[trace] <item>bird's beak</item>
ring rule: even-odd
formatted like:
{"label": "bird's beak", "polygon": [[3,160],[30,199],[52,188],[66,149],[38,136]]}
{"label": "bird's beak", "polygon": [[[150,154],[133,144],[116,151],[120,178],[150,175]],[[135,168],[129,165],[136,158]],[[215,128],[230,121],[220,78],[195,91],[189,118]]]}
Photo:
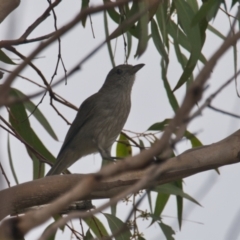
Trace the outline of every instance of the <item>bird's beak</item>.
{"label": "bird's beak", "polygon": [[129,71],[133,74],[134,74],[142,68],[145,64],[140,64],[133,66],[131,70]]}

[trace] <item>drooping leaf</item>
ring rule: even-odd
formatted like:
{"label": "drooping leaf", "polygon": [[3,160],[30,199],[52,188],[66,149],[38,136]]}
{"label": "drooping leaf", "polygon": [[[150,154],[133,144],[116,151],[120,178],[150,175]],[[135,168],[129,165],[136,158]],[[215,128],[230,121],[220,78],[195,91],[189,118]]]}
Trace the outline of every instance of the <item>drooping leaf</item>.
{"label": "drooping leaf", "polygon": [[4,72],[0,71],[0,79],[2,79],[4,74]]}
{"label": "drooping leaf", "polygon": [[168,1],[164,1],[160,4],[159,5],[156,13],[156,17],[158,25],[160,29],[161,34],[163,41],[163,42],[167,49],[169,49],[168,32],[167,33],[168,21],[169,18],[168,13]]}
{"label": "drooping leaf", "polygon": [[[51,235],[51,236],[46,239],[48,240],[55,240],[56,239],[56,235],[57,231],[56,229]],[[50,227],[51,229],[51,226],[56,222],[52,222],[54,223],[50,223],[45,229],[44,232],[46,232]]]}
{"label": "drooping leaf", "polygon": [[185,136],[189,141],[190,139],[190,141],[192,145],[192,147],[199,147],[204,145],[201,143],[201,142],[195,135],[188,131],[185,131],[184,137]]}
{"label": "drooping leaf", "polygon": [[86,236],[85,234],[84,240],[92,240],[93,238],[93,237],[91,233],[90,228],[89,228],[86,233]]}
{"label": "drooping leaf", "polygon": [[174,237],[171,235],[175,235],[175,233],[173,229],[168,225],[164,224],[162,221],[158,223],[164,234],[167,240],[174,240]]}
{"label": "drooping leaf", "polygon": [[[140,57],[145,51],[147,47],[148,39],[148,13],[146,12],[140,19],[138,23],[138,34],[139,34],[137,51],[136,52],[135,57]],[[147,6],[145,1],[140,1],[139,3],[138,1],[139,11],[140,12],[141,12],[145,10]]]}
{"label": "drooping leaf", "polygon": [[[158,193],[155,204],[155,207],[153,215],[157,217],[159,217],[163,211],[168,201],[170,196],[169,194],[159,193]],[[154,218],[153,220],[152,224],[154,222]]]}
{"label": "drooping leaf", "polygon": [[130,55],[132,47],[132,36],[129,32],[129,31],[126,32],[127,40],[127,50],[126,61],[127,61]]}
{"label": "drooping leaf", "polygon": [[[28,144],[26,147],[27,151],[29,155],[32,159],[34,162],[37,158],[40,162],[40,160],[39,156],[28,147],[28,145],[35,149],[38,154],[39,152],[39,154],[50,162],[54,162],[55,158],[47,149],[38,137],[31,127],[28,116],[27,115],[24,104],[20,102],[19,103],[13,104],[9,107],[9,120],[11,124],[14,129],[23,140]],[[39,173],[40,175],[38,176],[43,177],[42,173],[44,172],[44,166],[38,164],[34,164],[33,174],[34,173]],[[17,98],[18,94],[14,91],[10,91],[11,96]],[[37,176],[34,174],[35,178]]]}
{"label": "drooping leaf", "polygon": [[11,91],[16,93],[15,94],[21,99],[25,98],[28,100],[23,102],[24,107],[31,113],[42,126],[48,133],[53,139],[58,140],[58,139],[55,133],[50,124],[43,114],[39,109],[31,100],[27,98],[27,96],[17,89],[13,88],[12,87]]}
{"label": "drooping leaf", "polygon": [[1,61],[7,64],[16,65],[4,52],[0,49],[0,61]]}
{"label": "drooping leaf", "polygon": [[[185,49],[189,52],[191,52],[191,46],[187,38],[187,37],[178,26],[174,21],[170,20],[169,19],[168,25],[168,29],[167,27],[168,32],[173,39],[177,41],[178,45],[179,44]],[[207,60],[201,52],[200,55],[199,59],[204,65],[207,61]]]}
{"label": "drooping leaf", "polygon": [[[224,2],[224,0],[217,0],[213,3],[215,4],[210,8],[206,17],[206,19],[208,22],[215,18],[217,14],[221,3],[225,3]],[[226,5],[224,4],[223,5],[226,7]],[[227,10],[225,7],[226,11],[227,11]]]}
{"label": "drooping leaf", "polygon": [[[135,0],[132,4],[131,8],[129,12],[127,12],[126,17],[126,19],[128,19],[133,16],[139,12],[138,2],[136,1]],[[133,36],[138,39],[139,38],[138,29],[136,25],[134,23],[129,29],[129,33]]]}
{"label": "drooping leaf", "polygon": [[197,0],[187,0],[187,2],[194,12],[195,14],[199,9]]}
{"label": "drooping leaf", "polygon": [[117,210],[117,204],[113,204],[115,205],[111,205],[111,214],[114,216],[116,216]]}
{"label": "drooping leaf", "polygon": [[209,23],[208,25],[208,30],[215,34],[217,36],[224,40],[227,38],[215,28],[211,25]]}
{"label": "drooping leaf", "polygon": [[[112,64],[112,67],[115,67],[115,64],[114,57],[111,45],[111,41],[107,41],[107,46],[109,54],[110,59]],[[106,38],[107,39],[109,35],[108,24],[107,15],[105,10],[103,15],[104,17],[104,26]]]}
{"label": "drooping leaf", "polygon": [[28,150],[29,156],[30,154],[32,161],[33,159],[33,179],[38,179],[44,177],[45,171],[45,165],[41,162],[39,160],[36,156],[37,155],[33,154],[29,151]]}
{"label": "drooping leaf", "polygon": [[232,0],[231,8],[233,8],[236,3],[239,3],[239,0]]}
{"label": "drooping leaf", "polygon": [[9,134],[8,133],[7,145],[7,149],[9,161],[10,168],[14,179],[16,184],[18,185],[19,183],[14,167],[11,153],[10,142]]}
{"label": "drooping leaf", "polygon": [[[183,198],[180,196],[176,195],[177,209],[177,214],[178,218],[179,228],[181,231],[182,221],[183,205]],[[172,184],[174,184],[180,189],[183,191],[182,182],[182,180],[177,180],[179,181],[176,181]]]}
{"label": "drooping leaf", "polygon": [[156,123],[150,126],[147,130],[148,131],[163,131],[164,129],[169,123],[171,119],[165,119],[164,121]]}
{"label": "drooping leaf", "polygon": [[[54,214],[56,215],[52,216],[55,222],[60,221],[58,220],[62,219],[62,215],[60,214]],[[64,232],[65,226],[66,225],[63,225],[58,228],[63,232]]]}
{"label": "drooping leaf", "polygon": [[165,90],[167,94],[169,102],[174,111],[175,111],[178,109],[178,105],[177,100],[174,95],[170,86],[167,75],[168,63],[169,63],[168,52],[167,52],[163,43],[160,36],[157,25],[154,19],[152,19],[151,22],[151,29],[153,41],[157,49],[162,57],[161,62],[162,79],[164,84]]}
{"label": "drooping leaf", "polygon": [[[104,216],[105,216],[107,220],[112,233],[114,234],[115,233],[121,229],[125,224],[124,222],[115,216],[105,213],[104,212]],[[119,235],[117,235],[114,239],[118,240],[122,240],[131,239],[131,235],[132,237],[130,230],[125,226],[123,231],[121,231]]]}
{"label": "drooping leaf", "polygon": [[[200,23],[199,25],[191,26],[191,22],[194,15],[194,12],[187,2],[178,0],[174,0],[175,4],[178,14],[179,23],[187,36],[187,38],[191,47],[190,54],[187,64],[181,76],[173,90],[174,91],[181,87],[185,82],[187,82],[193,71],[197,63],[197,62],[200,58],[201,51],[205,38],[203,34],[204,27],[203,29],[203,26],[200,32]],[[206,26],[204,25],[206,31],[207,23]]]}
{"label": "drooping leaf", "polygon": [[[121,16],[113,7],[112,9],[108,9],[107,11],[110,17],[115,23],[119,24],[120,22]],[[109,0],[104,0],[104,2],[112,2]]]}
{"label": "drooping leaf", "polygon": [[168,100],[174,112],[176,112],[178,110],[179,106],[178,102],[175,96],[173,91],[172,90],[167,77],[167,67],[166,63],[162,57],[161,61],[162,77],[162,78],[164,85],[168,98]]}
{"label": "drooping leaf", "polygon": [[103,224],[97,217],[93,216],[92,217],[84,219],[82,220],[88,225],[91,230],[96,236],[100,238],[108,236],[108,234]]}
{"label": "drooping leaf", "polygon": [[160,185],[153,188],[152,191],[156,191],[156,192],[168,194],[177,195],[184,198],[189,200],[200,206],[201,206],[196,200],[189,195],[187,194],[181,189],[176,186],[172,183],[168,183],[166,184]]}
{"label": "drooping leaf", "polygon": [[149,206],[150,208],[151,214],[153,214],[153,210],[152,203],[151,191],[147,190],[147,194]]}
{"label": "drooping leaf", "polygon": [[[82,0],[82,4],[81,9],[82,10],[89,7],[89,0]],[[85,27],[87,18],[89,16],[87,16],[83,18],[82,21],[82,26]]]}
{"label": "drooping leaf", "polygon": [[157,25],[154,19],[152,19],[151,22],[151,28],[152,38],[156,48],[161,56],[163,57],[166,62],[169,62],[168,55],[168,54],[165,49],[165,47],[161,38],[159,32]]}

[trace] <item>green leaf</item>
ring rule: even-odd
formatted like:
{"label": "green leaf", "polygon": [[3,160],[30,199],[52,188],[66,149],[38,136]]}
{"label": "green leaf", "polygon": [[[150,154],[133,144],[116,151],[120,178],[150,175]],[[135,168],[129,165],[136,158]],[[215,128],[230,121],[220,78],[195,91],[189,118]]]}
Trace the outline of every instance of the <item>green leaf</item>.
{"label": "green leaf", "polygon": [[215,28],[211,25],[209,23],[208,25],[208,30],[215,34],[217,36],[224,40],[227,38]]}
{"label": "green leaf", "polygon": [[164,61],[163,57],[161,60],[162,79],[164,84],[164,85],[168,98],[168,100],[174,112],[176,112],[178,110],[179,106],[176,98],[173,91],[172,90],[167,77],[167,71],[168,63]]}
{"label": "green leaf", "polygon": [[[63,218],[62,215],[58,214],[54,214],[56,215],[52,216],[55,222],[56,222]],[[63,232],[64,232],[65,226],[66,225],[63,225],[58,228]]]}
{"label": "green leaf", "polygon": [[129,31],[126,32],[127,40],[127,52],[126,61],[127,61],[130,55],[132,46],[132,37],[130,33],[129,32]]}
{"label": "green leaf", "polygon": [[203,145],[201,142],[195,135],[188,131],[185,131],[185,132],[184,136],[189,140],[190,140],[191,143],[193,148],[196,147],[204,146]]}
{"label": "green leaf", "polygon": [[159,32],[158,27],[154,19],[152,19],[151,22],[151,28],[152,38],[156,48],[161,56],[162,56],[167,63],[169,62],[168,55],[168,54],[165,49],[165,47],[160,36]]}
{"label": "green leaf", "polygon": [[[222,0],[216,0],[213,6],[210,8],[206,17],[206,19],[208,22],[215,18],[218,12],[220,6],[222,2],[224,3],[224,1]],[[225,11],[227,11],[225,3],[224,5],[225,7]]]}
{"label": "green leaf", "polygon": [[[107,41],[107,46],[109,54],[110,59],[113,67],[115,67],[115,64],[114,57],[111,45],[111,41]],[[104,11],[104,26],[106,38],[106,40],[109,36],[108,23],[106,11]]]}
{"label": "green leaf", "polygon": [[182,53],[179,45],[176,39],[174,39],[174,45],[175,53],[177,57],[178,61],[181,65],[182,69],[184,69],[187,64],[187,59],[185,55],[183,54]]}
{"label": "green leaf", "polygon": [[18,185],[19,183],[14,167],[11,153],[10,142],[9,134],[8,133],[7,145],[7,149],[9,161],[10,168],[14,179],[16,184]]}
{"label": "green leaf", "polygon": [[195,14],[198,10],[200,8],[198,6],[198,2],[195,0],[187,0],[187,2],[191,7]]}
{"label": "green leaf", "polygon": [[203,1],[203,3],[200,9],[195,15],[192,20],[191,25],[191,26],[195,26],[195,25],[199,24],[199,23],[202,19],[206,18],[207,15],[210,10],[213,6],[215,4],[216,0],[209,0],[207,1]]}
{"label": "green leaf", "polygon": [[[107,10],[108,13],[110,17],[115,23],[119,24],[120,23],[121,15],[117,12],[116,11],[113,7],[112,9]],[[111,2],[110,0],[104,0],[104,3]]]}
{"label": "green leaf", "polygon": [[[25,107],[23,103],[19,102],[19,103],[14,104],[9,107],[9,120],[11,124],[14,129],[23,140],[40,154],[46,159],[51,162],[55,162],[55,157],[51,154],[43,144],[31,127],[30,124],[29,119],[26,112]],[[44,172],[44,166],[38,164],[34,164],[34,170],[33,168],[34,176],[36,177],[35,173],[39,173],[42,177],[42,173]],[[29,155],[32,159],[34,161],[37,159],[41,160],[26,146],[27,151]],[[15,97],[16,99],[19,95],[15,91],[11,90],[10,92],[11,96]]]}
{"label": "green leaf", "polygon": [[83,219],[87,225],[88,225],[91,230],[96,236],[100,238],[108,236],[108,234],[103,224],[97,217],[94,216],[89,218]]}
{"label": "green leaf", "polygon": [[[89,0],[82,0],[81,12],[83,9],[90,7],[89,6]],[[82,21],[82,26],[85,27],[87,18],[89,16],[87,16],[83,18]]]}
{"label": "green leaf", "polygon": [[140,237],[139,235],[138,240],[147,240],[141,236]]}
{"label": "green leaf", "polygon": [[173,236],[171,235],[175,235],[175,233],[171,227],[167,225],[162,222],[159,222],[159,225],[163,232],[167,240],[174,240]]}
{"label": "green leaf", "polygon": [[[48,240],[55,240],[57,231],[56,229],[51,235],[51,236],[46,239]],[[44,232],[45,232],[50,228],[51,228],[54,223],[55,225],[55,222],[54,222],[50,224],[45,228]]]}
{"label": "green leaf", "polygon": [[163,193],[168,194],[177,195],[181,197],[189,200],[200,206],[201,206],[196,200],[189,195],[187,194],[181,189],[176,186],[172,183],[168,183],[166,184],[160,185],[155,187],[155,188],[152,189],[152,191],[155,191],[159,193]]}
{"label": "green leaf", "polygon": [[111,205],[111,211],[112,215],[116,216],[117,210],[117,204],[113,204],[115,205]]}
{"label": "green leaf", "polygon": [[42,126],[48,133],[52,138],[58,141],[58,139],[54,131],[48,121],[39,109],[31,100],[27,98],[27,96],[20,91],[14,88],[13,88],[10,90],[16,94],[18,98],[25,98],[29,100],[23,102],[24,107],[31,113]]}
{"label": "green leaf", "polygon": [[141,148],[140,147],[140,151],[141,151],[146,148],[145,147],[144,143],[140,138],[139,140],[139,144]]}
{"label": "green leaf", "polygon": [[160,4],[159,5],[156,14],[156,18],[158,23],[164,44],[165,45],[168,50],[169,48],[169,43],[167,30],[168,24],[168,20],[169,16],[167,15],[168,11],[168,2],[166,1],[164,1]]}
{"label": "green leaf", "polygon": [[171,119],[165,119],[164,121],[155,123],[148,128],[147,131],[163,131],[164,129],[169,123]]}
{"label": "green leaf", "polygon": [[[188,61],[186,57],[181,51],[180,47],[177,41],[176,40],[175,38],[174,41],[174,47],[175,51],[178,61],[180,64],[183,70],[184,70],[186,66]],[[193,75],[192,73],[189,77],[189,78],[186,83],[187,83],[186,87],[187,85],[187,89],[194,80]]]}
{"label": "green leaf", "polygon": [[209,0],[207,1],[203,1],[203,3],[200,9],[195,15],[192,20],[191,26],[194,26],[198,24],[205,18],[209,21],[216,16],[217,13],[220,5],[222,1],[223,0]]}
{"label": "green leaf", "polygon": [[29,156],[30,154],[32,161],[33,159],[33,179],[38,179],[44,177],[45,171],[45,165],[41,162],[39,160],[36,156],[29,151],[28,150]]}
{"label": "green leaf", "polygon": [[[148,39],[148,13],[145,13],[140,19],[138,23],[138,28],[139,40],[137,50],[135,56],[136,57],[140,57],[145,51],[147,47]],[[139,1],[138,4],[139,8],[139,12],[141,12],[145,10],[147,6],[145,1]]]}
{"label": "green leaf", "polygon": [[[120,228],[127,224],[124,223],[124,222],[115,216],[105,213],[104,212],[104,216],[105,216],[107,220],[112,233],[118,232]],[[129,229],[125,227],[123,231],[118,235],[113,239],[119,240],[122,240],[131,239],[131,233]]]}
{"label": "green leaf", "polygon": [[[136,1],[135,0],[132,4],[132,6],[129,12],[126,13],[126,19],[128,19],[133,16],[139,12],[138,2]],[[138,29],[136,25],[134,23],[129,29],[129,33],[133,36],[138,39],[139,38]]]}
{"label": "green leaf", "polygon": [[232,0],[232,3],[231,8],[233,8],[236,3],[239,3],[239,0]]}
{"label": "green leaf", "polygon": [[150,208],[151,214],[153,214],[152,201],[151,195],[151,191],[147,190],[148,201]]}
{"label": "green leaf", "polygon": [[[187,38],[187,37],[182,31],[179,27],[174,21],[170,20],[168,24],[168,28],[167,29],[169,34],[173,39],[185,49],[189,52],[191,52],[191,46]],[[208,61],[207,60],[204,56],[205,55],[200,54],[199,60],[204,64]]]}
{"label": "green leaf", "polygon": [[119,137],[116,149],[116,156],[122,158],[126,157],[130,155],[132,155],[132,150],[129,140],[121,133],[119,136]]}
{"label": "green leaf", "polygon": [[[190,54],[190,58],[189,58],[186,66],[177,84],[173,90],[174,91],[181,87],[185,82],[187,82],[193,71],[200,57],[202,47],[205,39],[203,35],[203,32],[204,28],[202,27],[200,32],[200,28],[198,24],[193,27],[191,26],[191,22],[194,15],[194,13],[192,9],[187,2],[179,0],[175,0],[174,2],[177,9],[179,22],[182,28],[186,34],[191,47]],[[207,26],[204,25],[205,26],[205,31]]]}
{"label": "green leaf", "polygon": [[[183,198],[177,195],[176,194],[177,209],[178,221],[179,225],[179,229],[181,230],[182,222],[183,204]],[[182,182],[182,180],[177,180],[179,181],[176,181],[172,184],[174,184],[180,189],[183,191]]]}
{"label": "green leaf", "polygon": [[3,52],[0,48],[0,61],[4,62],[4,63],[8,64],[17,65]]}
{"label": "green leaf", "polygon": [[155,206],[154,213],[153,215],[157,217],[159,217],[162,213],[168,201],[170,196],[169,194],[159,193],[158,194],[156,200]]}
{"label": "green leaf", "polygon": [[4,72],[0,71],[0,79],[2,79],[4,74]]}
{"label": "green leaf", "polygon": [[89,228],[87,232],[86,233],[86,237],[85,235],[84,240],[92,240],[93,238],[92,234],[91,233],[90,229]]}

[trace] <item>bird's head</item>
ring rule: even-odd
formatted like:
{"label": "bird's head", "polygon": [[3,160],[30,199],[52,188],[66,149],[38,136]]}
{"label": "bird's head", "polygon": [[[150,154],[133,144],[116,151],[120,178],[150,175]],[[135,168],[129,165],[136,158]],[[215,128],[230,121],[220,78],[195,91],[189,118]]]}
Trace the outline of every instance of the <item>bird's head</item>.
{"label": "bird's head", "polygon": [[135,77],[135,73],[141,69],[145,64],[139,64],[134,66],[130,65],[126,65],[122,64],[124,65],[119,65],[115,67],[109,72],[107,76],[104,84],[103,87],[107,85],[108,86],[115,86],[113,85],[119,86],[123,85],[124,86],[128,86],[131,88],[133,84]]}

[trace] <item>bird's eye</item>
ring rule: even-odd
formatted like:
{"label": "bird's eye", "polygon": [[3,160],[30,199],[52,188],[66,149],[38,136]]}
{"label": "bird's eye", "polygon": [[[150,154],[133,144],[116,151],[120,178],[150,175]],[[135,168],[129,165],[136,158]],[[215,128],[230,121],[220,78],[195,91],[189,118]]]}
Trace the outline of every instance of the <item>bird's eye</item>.
{"label": "bird's eye", "polygon": [[122,70],[121,69],[117,69],[116,72],[119,76],[122,72]]}

